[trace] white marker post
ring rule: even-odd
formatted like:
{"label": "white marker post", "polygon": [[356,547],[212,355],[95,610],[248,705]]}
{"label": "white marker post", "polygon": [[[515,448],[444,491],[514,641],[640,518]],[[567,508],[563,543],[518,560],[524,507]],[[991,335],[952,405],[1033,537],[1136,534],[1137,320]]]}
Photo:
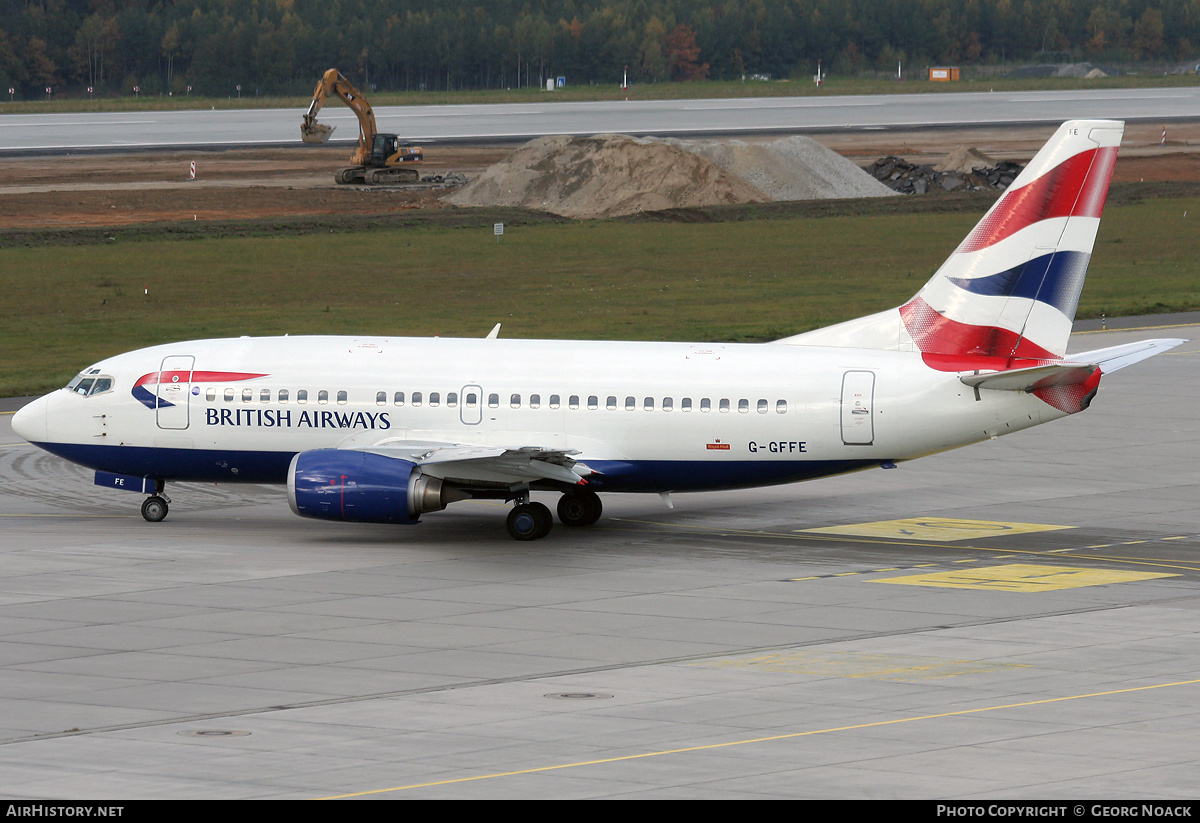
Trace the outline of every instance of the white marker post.
{"label": "white marker post", "polygon": [[196,180],[196,162],[191,160],[190,167],[190,180]]}

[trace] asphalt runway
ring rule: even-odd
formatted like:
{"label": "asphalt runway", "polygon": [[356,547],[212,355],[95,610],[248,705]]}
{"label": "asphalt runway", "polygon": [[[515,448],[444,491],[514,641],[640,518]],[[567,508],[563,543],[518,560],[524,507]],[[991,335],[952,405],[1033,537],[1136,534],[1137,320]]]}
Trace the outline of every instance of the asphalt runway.
{"label": "asphalt runway", "polygon": [[[1033,430],[885,470],[761,491],[677,496],[671,511],[656,497],[608,496],[606,518],[590,530],[561,529],[530,545],[506,538],[501,505],[472,501],[399,529],[303,521],[290,514],[281,488],[174,485],[168,520],[150,525],[138,516],[139,496],[94,487],[89,473],[17,441],[0,414],[0,564],[0,794],[7,798],[678,798],[1194,798],[1200,749],[1200,472],[1200,341],[1105,377],[1090,411]],[[1200,337],[1194,316],[1191,326],[1087,333],[1073,338],[1073,352],[1151,337]]]}
{"label": "asphalt runway", "polygon": [[[1120,119],[1129,122],[1165,122],[1200,119],[1200,87],[1008,92],[983,92],[722,99],[594,102],[590,103],[555,102],[552,92],[534,103],[419,106],[379,106],[374,109],[380,131],[400,134],[415,142],[521,141],[549,134],[594,134],[603,132],[687,136],[967,126],[1056,125],[1068,119]],[[35,114],[11,114],[0,118],[0,154],[143,149],[152,147],[199,148],[298,145],[301,109],[273,109]],[[348,108],[327,104],[318,120],[338,128],[332,142],[354,143],[358,123]]]}

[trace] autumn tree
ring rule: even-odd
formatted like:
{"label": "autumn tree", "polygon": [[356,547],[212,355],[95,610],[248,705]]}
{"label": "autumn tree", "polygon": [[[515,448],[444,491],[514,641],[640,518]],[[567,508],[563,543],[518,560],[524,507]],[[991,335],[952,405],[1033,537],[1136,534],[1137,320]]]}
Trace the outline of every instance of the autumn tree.
{"label": "autumn tree", "polygon": [[701,80],[707,77],[710,65],[698,63],[701,50],[696,41],[696,33],[689,25],[680,24],[675,27],[667,38],[665,49],[667,62],[671,72],[671,79],[675,81],[684,81]]}

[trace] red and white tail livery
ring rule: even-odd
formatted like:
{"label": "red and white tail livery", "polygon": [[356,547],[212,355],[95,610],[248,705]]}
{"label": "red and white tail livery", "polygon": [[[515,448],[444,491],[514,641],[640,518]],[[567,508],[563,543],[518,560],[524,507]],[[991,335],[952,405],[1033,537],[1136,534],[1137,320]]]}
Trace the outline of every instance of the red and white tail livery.
{"label": "red and white tail livery", "polygon": [[881,467],[1024,429],[1088,408],[1102,376],[1184,342],[1176,339],[1147,341],[1064,357],[1124,125],[1115,121],[1075,121],[1064,124],[917,295],[900,307],[770,344],[656,343],[499,339],[495,331],[481,339],[299,337],[204,340],[162,345],[108,358],[86,369],[66,387],[26,406],[12,419],[15,432],[47,450],[96,470],[96,484],[144,493],[143,517],[158,522],[168,513],[168,481],[285,482],[292,511],[303,516],[343,521],[409,523],[458,501],[480,497],[511,500],[507,531],[516,539],[537,539],[551,532],[552,514],[531,493],[558,492],[558,520],[568,526],[589,526],[601,516],[601,493],[701,491],[764,486]]}

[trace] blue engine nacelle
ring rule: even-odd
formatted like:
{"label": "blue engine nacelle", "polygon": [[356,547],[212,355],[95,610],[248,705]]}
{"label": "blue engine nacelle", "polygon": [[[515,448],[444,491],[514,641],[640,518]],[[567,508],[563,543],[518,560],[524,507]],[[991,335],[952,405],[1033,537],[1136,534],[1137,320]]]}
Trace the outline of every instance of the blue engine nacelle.
{"label": "blue engine nacelle", "polygon": [[299,453],[293,459],[289,468],[287,484],[290,508],[298,515],[323,519],[356,522],[408,524],[416,523],[420,514],[444,509],[448,503],[469,497],[468,493],[445,487],[440,479],[424,475],[414,462],[362,451],[327,449]]}

